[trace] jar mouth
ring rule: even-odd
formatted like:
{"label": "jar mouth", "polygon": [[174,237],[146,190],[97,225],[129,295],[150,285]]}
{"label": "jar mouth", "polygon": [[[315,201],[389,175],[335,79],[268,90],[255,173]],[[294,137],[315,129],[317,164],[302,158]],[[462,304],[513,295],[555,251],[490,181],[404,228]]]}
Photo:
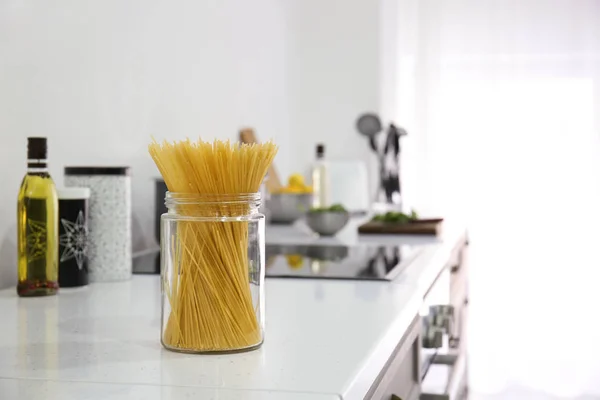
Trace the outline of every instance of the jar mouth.
{"label": "jar mouth", "polygon": [[167,191],[165,197],[165,204],[167,207],[175,205],[196,204],[204,204],[208,205],[212,204],[217,205],[248,204],[258,202],[261,200],[261,192],[249,193],[215,194],[186,193],[180,192],[171,192]]}

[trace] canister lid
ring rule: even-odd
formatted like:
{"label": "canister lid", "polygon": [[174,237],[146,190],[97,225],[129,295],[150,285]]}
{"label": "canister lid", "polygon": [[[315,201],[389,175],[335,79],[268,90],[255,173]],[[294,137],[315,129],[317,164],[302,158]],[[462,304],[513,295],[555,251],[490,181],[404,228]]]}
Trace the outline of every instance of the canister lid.
{"label": "canister lid", "polygon": [[81,199],[86,199],[90,197],[90,189],[86,187],[67,187],[63,188],[57,189],[58,198],[62,200]]}
{"label": "canister lid", "polygon": [[65,167],[64,174],[69,176],[84,175],[129,175],[130,171],[130,167],[126,166],[71,166],[69,167]]}

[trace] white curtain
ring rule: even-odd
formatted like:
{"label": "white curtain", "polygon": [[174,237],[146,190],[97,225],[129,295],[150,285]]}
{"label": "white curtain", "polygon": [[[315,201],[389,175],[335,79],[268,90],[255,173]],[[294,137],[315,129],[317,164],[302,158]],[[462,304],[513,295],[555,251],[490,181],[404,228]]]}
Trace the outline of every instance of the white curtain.
{"label": "white curtain", "polygon": [[[472,238],[471,325],[470,337],[472,389],[479,392],[501,393],[511,387],[524,387],[537,393],[549,393],[571,399],[583,394],[600,396],[600,179],[600,0],[420,0],[402,2],[405,14],[412,17],[408,27],[401,27],[413,43],[400,52],[400,66],[404,66],[400,90],[410,86],[414,106],[411,112],[400,112],[416,137],[411,146],[413,203],[426,212],[466,218]],[[412,103],[407,98],[400,105]]]}

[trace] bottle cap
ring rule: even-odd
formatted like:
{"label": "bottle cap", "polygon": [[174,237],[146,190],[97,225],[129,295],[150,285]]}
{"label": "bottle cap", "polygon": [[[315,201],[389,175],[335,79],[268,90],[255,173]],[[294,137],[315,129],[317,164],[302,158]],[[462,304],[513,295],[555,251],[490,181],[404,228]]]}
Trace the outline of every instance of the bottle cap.
{"label": "bottle cap", "polygon": [[47,138],[43,137],[28,137],[28,159],[33,160],[45,160],[47,157]]}
{"label": "bottle cap", "polygon": [[90,197],[90,189],[86,187],[67,187],[63,188],[57,189],[57,194],[59,199],[62,200],[87,199]]}
{"label": "bottle cap", "polygon": [[324,144],[317,144],[316,149],[316,154],[318,158],[322,158],[324,156],[325,152],[325,148]]}

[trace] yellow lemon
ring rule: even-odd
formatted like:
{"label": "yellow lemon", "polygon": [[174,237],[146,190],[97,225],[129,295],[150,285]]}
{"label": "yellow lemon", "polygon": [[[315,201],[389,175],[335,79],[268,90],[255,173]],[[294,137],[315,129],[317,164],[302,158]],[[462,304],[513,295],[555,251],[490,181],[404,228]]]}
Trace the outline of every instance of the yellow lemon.
{"label": "yellow lemon", "polygon": [[305,186],[304,180],[304,176],[300,174],[297,173],[290,176],[288,182],[288,186],[291,187],[299,187],[301,188]]}

